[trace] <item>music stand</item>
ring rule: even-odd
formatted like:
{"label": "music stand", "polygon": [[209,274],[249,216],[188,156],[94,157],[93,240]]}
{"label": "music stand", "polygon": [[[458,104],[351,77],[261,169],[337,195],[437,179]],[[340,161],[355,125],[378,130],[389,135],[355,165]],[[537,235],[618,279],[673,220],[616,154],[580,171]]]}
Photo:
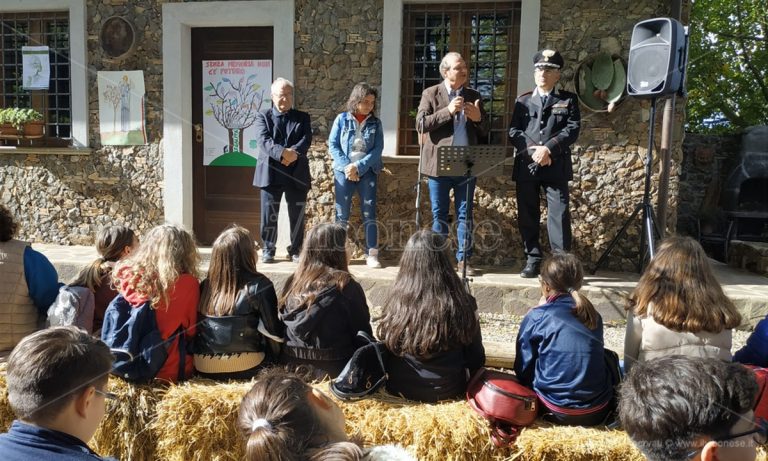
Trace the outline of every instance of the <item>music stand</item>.
{"label": "music stand", "polygon": [[[500,175],[503,170],[498,167],[504,164],[506,156],[506,148],[502,146],[479,145],[481,146],[440,146],[437,151],[437,176],[441,177],[450,176],[463,176],[468,178],[475,177]],[[469,247],[469,238],[471,231],[473,208],[468,202],[465,225],[465,234],[463,242],[458,242],[464,255],[464,261],[462,269],[462,278],[469,292],[469,280],[466,274],[469,258],[467,251]],[[474,197],[469,197],[470,185],[471,180],[466,180],[466,199],[474,201]]]}

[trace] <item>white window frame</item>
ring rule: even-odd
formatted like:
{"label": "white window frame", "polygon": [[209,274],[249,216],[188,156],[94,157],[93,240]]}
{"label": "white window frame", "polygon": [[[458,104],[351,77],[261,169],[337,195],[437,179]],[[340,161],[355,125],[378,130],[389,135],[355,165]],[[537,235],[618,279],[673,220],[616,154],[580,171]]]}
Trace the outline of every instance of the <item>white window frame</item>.
{"label": "white window frame", "polygon": [[[384,0],[382,59],[382,79],[380,112],[384,131],[384,156],[393,157],[397,156],[398,146],[397,142],[399,105],[401,86],[403,3],[446,3],[446,0]],[[540,7],[540,0],[521,0],[521,7],[517,95],[534,87],[532,57],[538,51]],[[489,0],[465,0],[464,3],[481,3]]]}
{"label": "white window frame", "polygon": [[[86,5],[85,0],[4,0],[0,5],[0,13],[48,12],[68,11],[69,16],[69,33],[70,47],[71,131],[72,147],[81,148],[88,146],[89,123],[88,108],[88,73],[87,50]],[[45,146],[38,148],[45,151]]]}

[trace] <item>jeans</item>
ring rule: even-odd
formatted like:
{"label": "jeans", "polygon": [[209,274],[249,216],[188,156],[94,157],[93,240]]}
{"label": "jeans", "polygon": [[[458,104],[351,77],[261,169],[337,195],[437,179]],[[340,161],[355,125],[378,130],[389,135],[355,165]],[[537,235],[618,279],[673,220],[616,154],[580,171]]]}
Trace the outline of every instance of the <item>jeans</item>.
{"label": "jeans", "polygon": [[[457,217],[457,250],[456,257],[458,261],[463,261],[467,257],[471,257],[473,244],[472,237],[472,205],[476,181],[475,177],[468,178],[464,176],[447,176],[443,177],[428,177],[428,183],[433,219],[432,230],[444,236],[448,235],[449,229],[447,220],[450,203],[449,191],[454,190],[455,209]],[[469,191],[466,190],[469,183]],[[465,238],[469,239],[465,243]]]}
{"label": "jeans", "polygon": [[359,181],[355,182],[346,179],[344,173],[334,170],[335,184],[335,202],[336,222],[348,225],[352,201],[355,191],[359,195],[365,235],[365,250],[367,255],[369,249],[378,249],[378,232],[376,218],[377,186],[378,176],[372,170],[361,176]]}

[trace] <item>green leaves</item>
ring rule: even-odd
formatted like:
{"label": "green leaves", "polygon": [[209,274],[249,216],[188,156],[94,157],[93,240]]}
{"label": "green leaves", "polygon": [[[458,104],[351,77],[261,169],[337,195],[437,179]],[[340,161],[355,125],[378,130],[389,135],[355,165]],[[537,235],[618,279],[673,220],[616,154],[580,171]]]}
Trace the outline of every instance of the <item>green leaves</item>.
{"label": "green leaves", "polygon": [[[746,0],[735,2],[728,0],[694,0],[692,4],[687,85],[689,95],[687,106],[688,130],[695,132],[739,132],[751,125],[768,124],[768,44],[766,37],[768,26],[768,13],[763,0]],[[726,125],[715,126],[712,120],[725,119]]]}

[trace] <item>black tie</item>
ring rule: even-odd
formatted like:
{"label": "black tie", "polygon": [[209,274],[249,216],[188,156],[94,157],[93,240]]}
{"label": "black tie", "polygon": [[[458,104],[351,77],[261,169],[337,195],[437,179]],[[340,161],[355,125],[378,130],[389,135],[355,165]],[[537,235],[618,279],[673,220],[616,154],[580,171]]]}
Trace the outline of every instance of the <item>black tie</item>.
{"label": "black tie", "polygon": [[276,127],[278,136],[284,138],[279,140],[280,142],[287,141],[287,114],[280,114],[277,118]]}
{"label": "black tie", "polygon": [[546,105],[548,99],[548,95],[542,95],[541,100],[542,107],[543,109]]}

